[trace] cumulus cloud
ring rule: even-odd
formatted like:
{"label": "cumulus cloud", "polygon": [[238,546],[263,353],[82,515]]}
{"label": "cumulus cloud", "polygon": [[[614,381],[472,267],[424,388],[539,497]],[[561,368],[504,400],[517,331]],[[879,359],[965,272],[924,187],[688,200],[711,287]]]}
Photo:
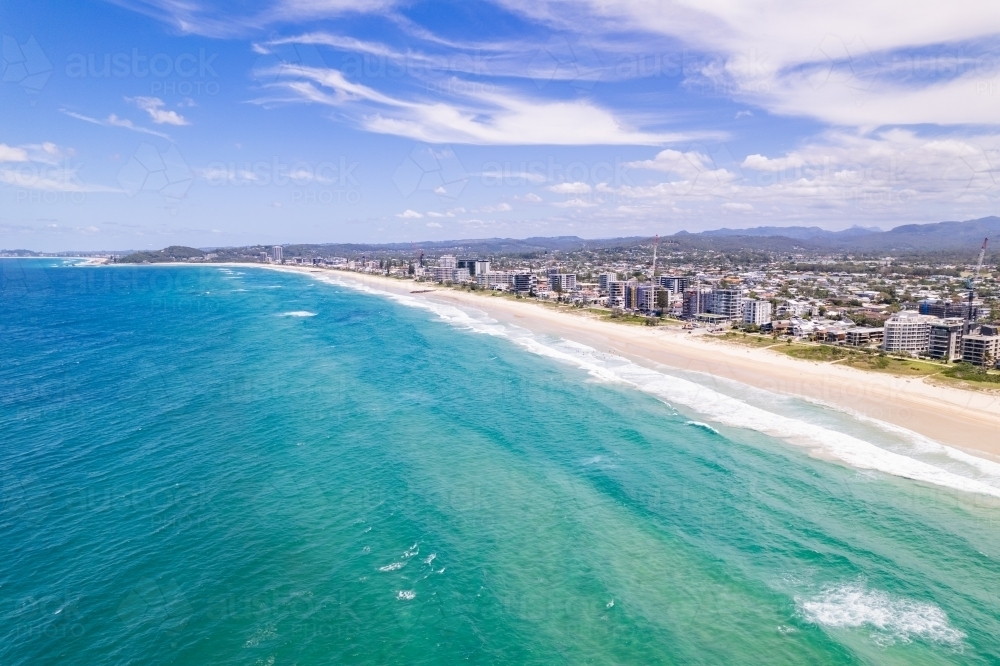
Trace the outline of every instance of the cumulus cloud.
{"label": "cumulus cloud", "polygon": [[396,217],[406,219],[419,219],[424,217],[424,215],[416,211],[410,209],[406,209],[403,213],[396,214]]}
{"label": "cumulus cloud", "polygon": [[504,202],[495,205],[480,207],[472,211],[474,213],[485,213],[508,212],[514,209],[509,203]]}
{"label": "cumulus cloud", "polygon": [[802,157],[794,153],[791,153],[783,158],[769,159],[759,154],[753,154],[746,157],[741,165],[742,167],[760,171],[769,171],[774,172],[783,171],[789,169],[802,167],[805,163]]}
{"label": "cumulus cloud", "polygon": [[183,126],[191,124],[186,119],[175,111],[165,109],[165,103],[161,98],[140,96],[133,98],[126,98],[126,100],[134,104],[140,109],[147,112],[154,124],[167,124],[177,126]]}
{"label": "cumulus cloud", "polygon": [[23,162],[28,161],[28,152],[23,148],[17,147],[13,147],[0,143],[0,162]]}
{"label": "cumulus cloud", "polygon": [[584,182],[566,182],[546,187],[549,191],[560,194],[589,194],[592,190],[591,186]]}
{"label": "cumulus cloud", "polygon": [[578,198],[574,198],[566,201],[553,203],[553,206],[561,208],[578,208],[576,209],[591,208],[597,206],[598,204],[594,202]]}

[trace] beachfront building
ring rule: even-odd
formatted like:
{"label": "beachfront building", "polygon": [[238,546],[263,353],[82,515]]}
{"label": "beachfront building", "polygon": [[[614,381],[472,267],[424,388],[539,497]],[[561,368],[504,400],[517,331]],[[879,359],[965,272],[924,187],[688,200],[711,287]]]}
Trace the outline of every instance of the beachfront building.
{"label": "beachfront building", "polygon": [[653,284],[640,284],[635,287],[635,309],[647,313],[652,313],[658,308],[658,295],[663,289]]}
{"label": "beachfront building", "polygon": [[470,279],[469,271],[465,268],[460,268],[436,266],[431,268],[430,272],[433,279],[438,282],[464,282]]}
{"label": "beachfront building", "polygon": [[518,293],[525,294],[529,294],[535,292],[537,288],[537,276],[529,272],[517,272],[512,274],[511,279],[511,290]]}
{"label": "beachfront building", "polygon": [[946,319],[931,325],[930,331],[929,350],[929,357],[949,362],[961,360],[962,354],[962,339],[964,324],[963,319],[955,317]]}
{"label": "beachfront building", "polygon": [[1000,327],[984,325],[980,329],[978,333],[964,336],[962,340],[962,361],[968,363],[979,366],[992,366],[996,365],[1000,351]]}
{"label": "beachfront building", "polygon": [[603,273],[598,276],[598,288],[601,293],[608,293],[608,283],[618,280],[617,274],[608,272],[609,273]]}
{"label": "beachfront building", "polygon": [[844,343],[849,346],[860,347],[879,345],[883,342],[884,336],[884,328],[868,327],[854,327],[846,330],[845,334]]}
{"label": "beachfront building", "polygon": [[614,309],[621,309],[626,307],[626,293],[629,282],[617,280],[611,280],[607,282],[607,307]]}
{"label": "beachfront building", "polygon": [[491,289],[505,289],[509,288],[512,282],[512,273],[505,271],[486,271],[475,274],[476,284],[482,288]]}
{"label": "beachfront building", "polygon": [[682,317],[689,320],[696,319],[699,314],[708,312],[708,306],[710,298],[710,291],[701,288],[687,289],[683,294],[682,309]]}
{"label": "beachfront building", "polygon": [[438,259],[437,266],[441,268],[448,268],[452,269],[457,268],[457,258],[453,255],[443,255]]}
{"label": "beachfront building", "polygon": [[549,286],[552,291],[563,293],[574,291],[577,287],[576,274],[553,273],[549,272],[548,276]]}
{"label": "beachfront building", "polygon": [[742,290],[737,288],[722,288],[712,290],[709,312],[719,315],[730,321],[737,321],[742,319]]}
{"label": "beachfront building", "polygon": [[891,317],[885,323],[884,330],[883,349],[888,352],[900,352],[915,355],[928,352],[930,345],[930,333],[931,325],[940,321],[938,318],[911,311],[902,311]]}
{"label": "beachfront building", "polygon": [[635,279],[631,279],[625,283],[624,300],[624,308],[628,310],[647,312],[653,312],[656,308],[656,288],[651,284],[640,284]]}
{"label": "beachfront building", "polygon": [[275,263],[283,263],[283,250],[282,246],[272,246],[272,258]]}
{"label": "beachfront building", "polygon": [[758,326],[763,326],[771,321],[772,305],[770,301],[754,299],[747,299],[743,305],[743,323]]}

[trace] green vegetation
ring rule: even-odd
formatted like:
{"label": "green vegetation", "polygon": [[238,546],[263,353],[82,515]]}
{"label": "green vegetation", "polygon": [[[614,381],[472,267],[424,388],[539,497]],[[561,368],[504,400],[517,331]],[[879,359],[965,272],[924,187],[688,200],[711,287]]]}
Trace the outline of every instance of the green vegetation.
{"label": "green vegetation", "polygon": [[729,332],[718,338],[709,335],[704,339],[720,339],[724,341],[756,348],[765,348],[777,344],[777,341],[771,337],[753,334],[734,332]]}
{"label": "green vegetation", "polygon": [[183,246],[170,246],[161,250],[152,252],[142,251],[130,254],[120,259],[118,263],[160,263],[182,261],[187,261],[193,258],[203,259],[207,254],[203,251],[195,248]]}
{"label": "green vegetation", "polygon": [[979,367],[966,363],[958,363],[943,371],[943,375],[950,378],[971,382],[984,383],[1000,384],[1000,372],[990,371],[983,367]]}

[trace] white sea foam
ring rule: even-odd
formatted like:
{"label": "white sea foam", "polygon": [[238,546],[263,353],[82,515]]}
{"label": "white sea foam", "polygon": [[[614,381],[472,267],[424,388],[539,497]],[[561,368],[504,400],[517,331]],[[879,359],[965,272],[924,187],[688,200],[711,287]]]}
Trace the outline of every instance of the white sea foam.
{"label": "white sea foam", "polygon": [[720,434],[718,430],[707,424],[697,421],[686,421],[684,425],[689,425],[707,430],[715,434]]}
{"label": "white sea foam", "polygon": [[407,564],[406,560],[401,562],[394,562],[379,568],[379,571],[386,572],[394,571],[403,568]]}
{"label": "white sea foam", "polygon": [[403,552],[402,557],[405,558],[409,558],[413,556],[418,554],[419,552],[418,544],[416,543],[407,550]]}
{"label": "white sea foam", "polygon": [[291,311],[280,314],[280,316],[287,317],[311,317],[316,316],[317,313],[312,312],[308,311]]}
{"label": "white sea foam", "polygon": [[826,587],[816,596],[807,600],[795,599],[806,621],[832,629],[869,627],[879,633],[873,637],[880,642],[909,642],[916,638],[953,645],[959,644],[966,637],[965,633],[951,626],[944,611],[934,604],[891,595],[883,591],[868,589],[863,583],[852,583],[844,585]]}
{"label": "white sea foam", "polygon": [[427,565],[431,565],[434,560],[437,557],[435,553],[431,553],[427,558],[422,561]]}
{"label": "white sea foam", "polygon": [[397,599],[406,601],[414,599],[416,595],[415,591],[411,590],[400,590],[397,594]]}
{"label": "white sea foam", "polygon": [[[653,396],[671,406],[679,405],[708,417],[711,421],[731,427],[753,430],[806,447],[820,456],[837,460],[861,470],[872,470],[958,490],[1000,497],[1000,465],[923,438],[921,445],[927,448],[933,447],[953,460],[960,460],[981,470],[990,479],[974,478],[886,449],[854,436],[804,420],[769,411],[695,382],[638,365],[617,355],[605,354],[585,345],[567,340],[547,340],[516,327],[502,325],[480,313],[412,296],[383,291],[345,279],[326,275],[315,275],[320,281],[388,298],[400,304],[429,311],[451,325],[471,331],[509,338],[527,351],[583,369],[595,380],[628,385]],[[868,420],[888,431],[895,427],[880,421]],[[691,426],[712,427],[692,420]],[[921,437],[906,430],[913,440]],[[997,480],[997,487],[984,481]]]}
{"label": "white sea foam", "polygon": [[596,378],[630,385],[669,404],[683,406],[696,411],[723,425],[753,430],[806,447],[826,457],[836,459],[860,469],[869,469],[968,492],[974,492],[1000,497],[1000,488],[879,447],[856,437],[801,420],[768,411],[688,380],[664,374],[617,357],[613,357],[576,343],[566,344],[559,342],[547,344],[533,338],[524,337],[514,339],[531,352],[575,365]]}

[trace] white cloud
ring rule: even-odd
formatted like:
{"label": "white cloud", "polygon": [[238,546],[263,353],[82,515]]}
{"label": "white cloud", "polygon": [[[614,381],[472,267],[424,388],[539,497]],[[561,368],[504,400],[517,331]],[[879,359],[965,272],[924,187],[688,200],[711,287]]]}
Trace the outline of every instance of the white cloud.
{"label": "white cloud", "polygon": [[863,127],[924,123],[951,124],[994,124],[1000,112],[1000,87],[995,56],[1000,23],[1000,4],[969,0],[941,3],[935,0],[915,0],[903,7],[888,0],[847,0],[837,3],[782,3],[779,7],[769,0],[721,0],[709,3],[693,3],[688,0],[627,0],[611,3],[604,0],[500,0],[510,9],[565,30],[593,33],[593,26],[602,26],[601,38],[617,45],[623,53],[644,54],[644,35],[666,35],[695,52],[685,56],[684,73],[688,83],[705,83],[713,89],[729,91],[734,98],[754,103],[776,113],[817,118],[830,123]]}
{"label": "white cloud", "polygon": [[504,202],[495,205],[485,206],[472,210],[473,213],[484,213],[507,212],[513,210],[512,206],[508,203]]}
{"label": "white cloud", "polygon": [[396,217],[406,219],[419,219],[424,217],[424,215],[416,211],[408,209],[402,213],[396,215]]}
{"label": "white cloud", "polygon": [[140,96],[133,98],[126,98],[126,101],[133,103],[140,109],[146,111],[150,116],[154,124],[167,124],[177,126],[183,126],[191,124],[186,119],[175,111],[165,109],[165,102],[161,99],[154,97],[148,97]]}
{"label": "white cloud", "polygon": [[183,34],[196,34],[217,38],[237,36],[262,30],[272,25],[304,20],[326,18],[358,13],[379,13],[387,11],[395,4],[394,0],[272,0],[268,3],[253,3],[251,9],[240,11],[243,7],[227,3],[180,2],[176,0],[116,0],[121,4],[143,14],[151,16],[169,25]]}
{"label": "white cloud", "polygon": [[28,165],[16,168],[0,167],[0,183],[27,189],[43,191],[79,193],[120,192],[120,189],[82,182],[77,175],[78,167],[57,167],[28,163]]}
{"label": "white cloud", "polygon": [[425,226],[432,228],[440,228],[443,226],[439,223],[435,222],[428,222]]}
{"label": "white cloud", "polygon": [[[78,193],[105,192],[118,192],[122,190],[96,184],[83,182],[77,174],[83,165],[73,162],[74,150],[51,142],[43,142],[36,144],[25,144],[18,146],[0,145],[0,184],[14,186],[25,189],[44,191]],[[6,166],[15,162],[16,166]]]}
{"label": "white cloud", "polygon": [[760,171],[764,171],[777,172],[789,169],[802,167],[805,163],[802,157],[793,152],[783,158],[769,159],[759,154],[748,155],[741,164],[742,167]]}
{"label": "white cloud", "polygon": [[472,86],[462,98],[464,104],[416,101],[394,98],[364,85],[349,81],[342,72],[334,69],[286,65],[269,73],[286,78],[270,86],[291,93],[290,97],[267,96],[253,101],[265,105],[281,102],[311,102],[340,107],[362,106],[356,122],[368,131],[405,137],[428,143],[454,143],[484,145],[655,145],[704,137],[721,137],[719,132],[677,133],[644,131],[632,127],[621,118],[585,99],[552,101],[528,98],[512,90],[487,90]]}
{"label": "white cloud", "polygon": [[523,200],[532,203],[539,203],[543,201],[542,197],[534,193],[528,193],[522,197]]}
{"label": "white cloud", "polygon": [[0,143],[0,162],[24,162],[28,161],[28,156],[27,151],[23,148],[17,147],[13,147]]}
{"label": "white cloud", "polygon": [[109,127],[116,127],[128,129],[137,132],[156,136],[168,139],[170,138],[167,134],[143,127],[135,125],[131,120],[120,118],[115,114],[110,114],[107,119],[102,120],[64,109],[59,110],[67,116],[93,124]]}
{"label": "white cloud", "polygon": [[739,174],[715,167],[709,157],[696,151],[663,151],[654,159],[633,163],[668,174],[670,180],[619,186],[601,184],[596,188],[608,199],[635,209],[646,209],[646,216],[653,218],[660,211],[676,208],[686,216],[693,210],[710,215],[709,204],[722,200],[721,209],[731,213],[766,212],[776,220],[786,219],[801,224],[805,220],[842,223],[845,218],[877,223],[897,221],[901,217],[910,220],[961,219],[994,214],[1000,205],[1000,133],[965,136],[954,133],[925,136],[911,130],[893,129],[870,135],[832,131],[789,152],[771,157],[754,153],[742,161],[747,173]]}
{"label": "white cloud", "polygon": [[553,203],[553,206],[561,208],[576,208],[580,209],[587,208],[591,208],[599,205],[593,201],[589,201],[578,198],[574,198],[566,201]]}
{"label": "white cloud", "polygon": [[591,186],[584,182],[566,182],[546,187],[549,191],[560,194],[589,194],[592,190]]}

